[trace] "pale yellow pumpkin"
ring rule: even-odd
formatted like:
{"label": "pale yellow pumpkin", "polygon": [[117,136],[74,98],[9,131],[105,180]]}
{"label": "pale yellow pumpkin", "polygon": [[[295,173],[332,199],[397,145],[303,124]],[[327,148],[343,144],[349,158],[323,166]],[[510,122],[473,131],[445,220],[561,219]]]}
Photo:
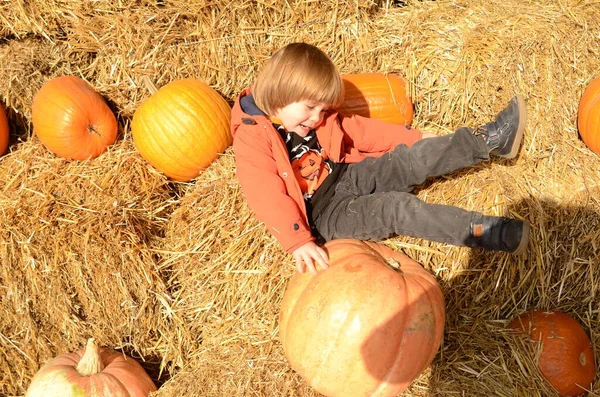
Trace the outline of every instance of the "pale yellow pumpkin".
{"label": "pale yellow pumpkin", "polygon": [[445,318],[444,298],[441,289],[432,275],[414,260],[381,244],[350,239],[338,239],[327,242],[324,247],[329,256],[329,268],[315,275],[297,272],[288,284],[282,301],[279,322],[279,333],[284,352],[291,367],[318,392],[329,397],[395,397],[407,388],[433,360],[442,341]]}

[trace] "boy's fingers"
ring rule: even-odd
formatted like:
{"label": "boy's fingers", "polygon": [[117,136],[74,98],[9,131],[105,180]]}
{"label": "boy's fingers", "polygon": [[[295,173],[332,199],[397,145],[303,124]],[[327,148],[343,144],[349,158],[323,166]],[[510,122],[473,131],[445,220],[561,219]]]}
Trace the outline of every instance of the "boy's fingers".
{"label": "boy's fingers", "polygon": [[306,265],[306,267],[312,274],[316,274],[317,272],[314,263],[312,255],[308,254],[306,254],[303,258]]}
{"label": "boy's fingers", "polygon": [[315,248],[306,252],[298,252],[294,257],[296,264],[297,271],[300,273],[303,273],[307,270],[313,274],[317,274],[316,264],[318,264],[321,268],[326,269],[328,268],[328,257],[326,252],[320,247],[316,246]]}
{"label": "boy's fingers", "polygon": [[323,269],[327,269],[328,267],[328,259],[327,254],[322,248],[318,247],[317,248],[317,255],[316,259],[319,264]]}
{"label": "boy's fingers", "polygon": [[312,260],[309,260],[309,262],[307,262],[307,266],[309,271],[314,275],[318,274],[315,266]]}
{"label": "boy's fingers", "polygon": [[300,257],[294,257],[295,261],[297,270],[299,273],[304,273],[305,269],[303,265],[303,259]]}
{"label": "boy's fingers", "polygon": [[321,247],[317,246],[317,250],[323,259],[324,259],[325,263],[328,263],[329,261],[329,259],[326,251]]}
{"label": "boy's fingers", "polygon": [[317,261],[321,268],[326,269],[328,268],[328,266],[326,262],[321,258],[317,258]]}

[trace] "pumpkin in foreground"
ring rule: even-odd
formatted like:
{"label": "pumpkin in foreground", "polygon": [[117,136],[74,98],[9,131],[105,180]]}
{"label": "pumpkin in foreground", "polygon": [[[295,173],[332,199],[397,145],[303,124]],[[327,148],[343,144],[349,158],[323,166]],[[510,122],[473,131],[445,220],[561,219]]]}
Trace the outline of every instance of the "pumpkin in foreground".
{"label": "pumpkin in foreground", "polygon": [[8,120],[3,107],[0,104],[0,155],[4,154],[8,148],[9,140],[9,127]]}
{"label": "pumpkin in foreground", "polygon": [[35,133],[46,148],[60,157],[77,160],[84,160],[97,157],[116,141],[118,130],[118,125],[115,117],[102,96],[95,91],[93,87],[81,78],[74,76],[62,76],[46,82],[34,97],[32,108],[32,122]]}
{"label": "pumpkin in foreground", "polygon": [[405,81],[397,75],[393,74],[371,73],[349,74],[341,75],[345,90],[344,101],[337,111],[342,114],[347,115],[355,114],[396,124],[405,125],[411,125],[414,111],[412,102],[407,94]]}
{"label": "pumpkin in foreground", "polygon": [[579,104],[578,113],[578,127],[580,135],[584,143],[596,154],[600,154],[600,76],[590,83],[584,92]]}
{"label": "pumpkin in foreground", "polygon": [[380,244],[349,239],[341,239],[328,242],[324,247],[330,258],[328,270],[319,270],[317,275],[306,273],[296,273],[289,282],[282,301],[279,322],[279,334],[288,363],[315,390],[329,397],[396,396],[408,387],[430,364],[439,348],[443,336],[445,313],[443,295],[435,279],[417,262]]}
{"label": "pumpkin in foreground", "polygon": [[185,79],[171,82],[161,88],[135,110],[132,125],[132,135],[134,143],[143,158],[165,175],[177,181],[189,181],[198,176],[200,172],[211,164],[232,142],[230,127],[231,108],[219,93],[203,82],[192,79]]}
{"label": "pumpkin in foreground", "polygon": [[508,326],[528,335],[530,340],[543,343],[541,353],[537,364],[541,374],[561,396],[580,396],[586,393],[595,377],[595,364],[590,341],[586,333],[577,320],[564,313],[555,311],[532,310],[522,314],[511,321]]}
{"label": "pumpkin in foreground", "polygon": [[147,397],[149,393],[158,390],[153,382],[138,362],[128,356],[112,350],[98,347],[92,337],[84,349],[78,352],[60,355],[48,361],[35,375],[24,397]]}

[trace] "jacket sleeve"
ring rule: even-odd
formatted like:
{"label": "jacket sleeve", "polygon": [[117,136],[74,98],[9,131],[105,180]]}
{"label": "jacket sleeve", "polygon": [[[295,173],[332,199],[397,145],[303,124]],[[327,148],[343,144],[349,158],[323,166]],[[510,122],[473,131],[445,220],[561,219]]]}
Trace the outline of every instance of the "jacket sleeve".
{"label": "jacket sleeve", "polygon": [[346,136],[352,141],[351,145],[359,151],[367,153],[384,153],[393,150],[397,145],[402,144],[410,146],[422,138],[422,132],[407,126],[389,123],[379,120],[364,117],[357,115],[349,117],[338,115],[341,127],[344,131]]}
{"label": "jacket sleeve", "polygon": [[288,195],[284,178],[295,178],[290,165],[288,171],[278,169],[271,147],[271,142],[259,134],[253,134],[241,126],[234,136],[233,145],[236,164],[236,173],[243,192],[250,207],[255,213],[259,221],[263,222],[269,230],[287,252],[292,253],[295,249],[308,242],[315,240],[306,222],[302,211],[294,200]]}

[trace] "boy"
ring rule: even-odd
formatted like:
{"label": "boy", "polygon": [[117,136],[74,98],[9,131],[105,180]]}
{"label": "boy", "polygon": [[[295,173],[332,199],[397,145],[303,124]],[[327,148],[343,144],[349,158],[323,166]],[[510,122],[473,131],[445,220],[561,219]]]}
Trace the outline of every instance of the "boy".
{"label": "boy", "polygon": [[353,238],[365,240],[380,240],[395,235],[407,235],[450,244],[519,254],[526,249],[529,235],[529,222],[508,218],[489,216],[447,205],[427,204],[410,192],[429,177],[439,176],[489,159],[490,154],[507,158],[516,158],[525,128],[526,108],[523,98],[517,95],[494,120],[476,129],[459,128],[455,133],[441,136],[358,116],[344,117],[332,110],[343,102],[343,84],[340,75],[330,59],[316,47],[305,43],[292,43],[276,52],[259,75],[252,89],[241,92],[232,110],[232,133],[238,178],[249,205],[286,251],[293,254],[298,271],[316,273],[316,264],[327,269],[327,253],[315,242],[337,238]]}

